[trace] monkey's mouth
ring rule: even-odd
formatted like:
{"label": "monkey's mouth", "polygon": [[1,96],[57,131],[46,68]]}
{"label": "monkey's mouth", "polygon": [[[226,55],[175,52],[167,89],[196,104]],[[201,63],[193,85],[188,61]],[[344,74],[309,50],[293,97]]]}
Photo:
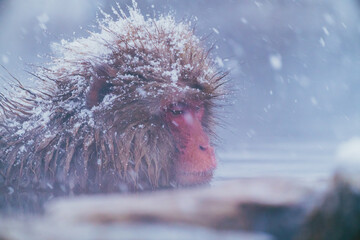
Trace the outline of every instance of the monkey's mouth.
{"label": "monkey's mouth", "polygon": [[200,185],[209,183],[213,176],[214,169],[211,169],[206,171],[192,172],[180,172],[176,173],[176,178],[179,185],[182,186]]}

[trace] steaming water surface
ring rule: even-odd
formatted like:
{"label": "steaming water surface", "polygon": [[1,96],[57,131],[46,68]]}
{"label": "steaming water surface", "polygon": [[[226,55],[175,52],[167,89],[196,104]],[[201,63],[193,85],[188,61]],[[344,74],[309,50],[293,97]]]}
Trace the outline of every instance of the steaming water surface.
{"label": "steaming water surface", "polygon": [[336,170],[340,167],[341,163],[337,160],[336,153],[337,145],[328,143],[280,143],[276,144],[257,144],[254,146],[245,146],[236,150],[219,152],[219,165],[215,175],[213,183],[217,184],[224,181],[241,178],[268,177],[283,177],[296,178],[300,180],[309,181],[325,180],[332,176]]}

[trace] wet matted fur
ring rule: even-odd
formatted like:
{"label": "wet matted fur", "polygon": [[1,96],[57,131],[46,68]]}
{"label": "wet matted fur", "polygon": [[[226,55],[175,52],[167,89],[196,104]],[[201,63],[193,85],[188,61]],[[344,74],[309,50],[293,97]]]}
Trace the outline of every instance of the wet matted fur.
{"label": "wet matted fur", "polygon": [[0,94],[0,101],[0,173],[6,185],[18,188],[59,189],[65,192],[93,192],[126,191],[175,186],[173,168],[177,153],[173,138],[162,118],[167,103],[183,102],[191,100],[203,102],[205,107],[204,127],[208,133],[212,134],[214,99],[222,95],[223,73],[217,71],[201,41],[195,36],[190,23],[176,23],[173,17],[167,16],[145,19],[134,4],[127,17],[120,9],[115,20],[108,15],[99,23],[100,33],[92,33],[89,37],[58,44],[59,57],[54,58],[48,66],[39,68],[34,75],[44,85],[37,90],[24,87],[19,81],[15,91],[22,96]]}

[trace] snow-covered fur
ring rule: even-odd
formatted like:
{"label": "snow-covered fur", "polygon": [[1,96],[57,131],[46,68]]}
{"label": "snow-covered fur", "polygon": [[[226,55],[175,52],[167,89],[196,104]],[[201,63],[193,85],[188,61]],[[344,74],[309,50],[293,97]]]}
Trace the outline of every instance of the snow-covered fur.
{"label": "snow-covered fur", "polygon": [[99,33],[91,33],[90,37],[77,39],[71,42],[63,41],[55,46],[59,57],[54,58],[50,64],[37,70],[34,76],[40,80],[43,86],[38,89],[25,88],[19,81],[15,90],[20,97],[14,97],[15,93],[0,95],[0,182],[16,188],[61,189],[62,191],[87,192],[123,191],[175,186],[172,165],[176,155],[176,149],[168,127],[161,121],[164,109],[168,103],[185,101],[191,99],[203,101],[205,106],[204,128],[210,133],[212,132],[212,115],[213,99],[221,95],[224,74],[217,72],[201,42],[194,34],[190,22],[176,23],[172,16],[163,16],[145,19],[134,3],[134,7],[129,7],[129,17],[120,10],[115,10],[116,20],[107,15],[99,23],[100,29]]}

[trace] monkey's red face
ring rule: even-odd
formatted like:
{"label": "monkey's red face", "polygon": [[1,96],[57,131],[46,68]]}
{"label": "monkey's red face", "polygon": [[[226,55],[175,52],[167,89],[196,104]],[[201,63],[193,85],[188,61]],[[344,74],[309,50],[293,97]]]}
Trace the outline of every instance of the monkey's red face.
{"label": "monkey's red face", "polygon": [[169,106],[166,110],[165,119],[175,140],[177,148],[179,152],[179,156],[175,163],[175,179],[178,184],[183,186],[190,185],[194,185],[207,183],[211,180],[216,164],[216,160],[214,150],[210,143],[208,135],[205,132],[203,128],[202,122],[204,114],[204,107],[200,105],[190,105],[183,103],[177,103]]}

